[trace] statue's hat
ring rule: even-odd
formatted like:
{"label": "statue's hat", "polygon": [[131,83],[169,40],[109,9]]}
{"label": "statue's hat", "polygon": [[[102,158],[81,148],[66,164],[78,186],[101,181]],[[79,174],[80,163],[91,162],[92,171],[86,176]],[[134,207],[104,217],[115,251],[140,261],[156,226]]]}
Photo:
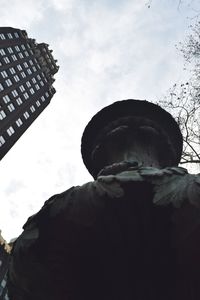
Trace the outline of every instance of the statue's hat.
{"label": "statue's hat", "polygon": [[96,170],[92,158],[92,153],[94,149],[97,137],[103,129],[111,123],[121,118],[128,117],[136,117],[145,118],[157,124],[165,133],[170,143],[173,147],[173,158],[171,153],[166,152],[162,155],[169,156],[170,166],[177,166],[180,161],[182,153],[183,140],[181,132],[179,127],[177,123],[170,113],[169,113],[156,104],[143,100],[128,99],[128,100],[117,101],[110,105],[105,107],[96,114],[93,117],[87,125],[83,133],[81,146],[81,150],[83,161],[88,170],[95,179],[97,174],[100,170]]}

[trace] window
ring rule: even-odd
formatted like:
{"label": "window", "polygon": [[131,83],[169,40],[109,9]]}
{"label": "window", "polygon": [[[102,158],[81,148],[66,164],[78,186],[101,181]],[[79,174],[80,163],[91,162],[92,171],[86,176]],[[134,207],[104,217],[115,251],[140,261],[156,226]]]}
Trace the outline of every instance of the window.
{"label": "window", "polygon": [[18,63],[17,68],[20,72],[21,70],[22,72],[22,68],[20,64],[19,65]]}
{"label": "window", "polygon": [[14,36],[17,38],[19,38],[19,34],[16,32],[14,32]]}
{"label": "window", "polygon": [[12,126],[10,126],[7,130],[7,132],[9,136],[13,135],[15,131],[14,130]]}
{"label": "window", "polygon": [[13,51],[12,47],[8,47],[7,49],[10,54],[14,52]]}
{"label": "window", "polygon": [[8,104],[6,103],[10,102],[10,99],[8,95],[5,95],[3,98],[4,103]]}
{"label": "window", "polygon": [[42,102],[46,101],[45,100],[45,97],[43,95],[41,98]]}
{"label": "window", "polygon": [[14,105],[12,103],[8,105],[8,108],[10,112],[14,111],[15,109]]}
{"label": "window", "polygon": [[38,81],[39,80],[41,80],[41,78],[39,74],[37,76]]}
{"label": "window", "polygon": [[35,107],[32,105],[30,108],[30,109],[32,113],[35,112]]}
{"label": "window", "polygon": [[41,105],[38,99],[36,102],[37,107],[38,106],[39,107]]}
{"label": "window", "polygon": [[12,74],[12,75],[16,73],[15,69],[13,67],[9,69],[11,74]]}
{"label": "window", "polygon": [[21,59],[24,58],[23,54],[21,52],[18,54]]}
{"label": "window", "polygon": [[22,85],[20,85],[19,88],[21,92],[24,92],[25,90],[24,86]]}
{"label": "window", "polygon": [[26,84],[28,88],[31,87],[31,83],[28,81],[27,80]]}
{"label": "window", "polygon": [[0,92],[4,90],[4,88],[2,84],[0,82]]}
{"label": "window", "polygon": [[27,72],[30,76],[32,73],[32,72],[29,67],[27,70]]}
{"label": "window", "polygon": [[10,63],[10,61],[8,57],[4,57],[4,60],[6,64]]}
{"label": "window", "polygon": [[14,54],[11,56],[14,62],[15,60],[16,62],[17,58],[15,54]]}
{"label": "window", "polygon": [[5,81],[8,87],[12,85],[12,81],[9,79],[8,79]]}
{"label": "window", "polygon": [[27,62],[24,62],[23,64],[25,68],[28,68],[28,66]]}
{"label": "window", "polygon": [[9,39],[12,39],[13,37],[11,33],[9,33],[7,34]]}
{"label": "window", "polygon": [[28,112],[27,111],[23,114],[26,120],[27,119],[30,117],[30,116]]}
{"label": "window", "polygon": [[2,40],[6,39],[4,34],[2,33],[1,32],[0,37]]}
{"label": "window", "polygon": [[37,70],[35,66],[32,67],[32,68],[35,73]]}
{"label": "window", "polygon": [[6,285],[6,280],[4,278],[1,282],[1,285],[4,289]]}
{"label": "window", "polygon": [[2,56],[7,54],[5,52],[4,49],[0,49],[0,53]]}
{"label": "window", "polygon": [[28,93],[27,92],[23,94],[24,98],[27,100],[29,97]]}
{"label": "window", "polygon": [[6,115],[4,111],[5,110],[0,110],[0,120],[3,120],[6,116]]}
{"label": "window", "polygon": [[41,80],[40,82],[41,86],[44,86],[44,82]]}
{"label": "window", "polygon": [[32,81],[35,85],[36,81],[35,77],[34,76],[32,79]]}
{"label": "window", "polygon": [[20,79],[18,75],[15,75],[14,78],[14,79],[17,83]]}
{"label": "window", "polygon": [[8,294],[6,292],[4,300],[9,300]]}
{"label": "window", "polygon": [[21,119],[19,118],[17,121],[16,119],[16,123],[19,128],[23,123]]}
{"label": "window", "polygon": [[35,92],[33,88],[31,88],[30,91],[31,94],[33,95]]}
{"label": "window", "polygon": [[37,90],[41,89],[40,88],[38,84],[35,85],[36,89]]}
{"label": "window", "polygon": [[26,50],[24,53],[27,58],[29,55],[29,54]]}
{"label": "window", "polygon": [[31,60],[29,60],[30,65],[32,66],[33,65],[33,61]]}
{"label": "window", "polygon": [[20,105],[23,103],[23,102],[19,96],[16,100],[17,104]]}
{"label": "window", "polygon": [[[5,142],[5,138],[4,140],[3,136],[0,136],[0,148]],[[2,260],[1,263],[2,265]]]}
{"label": "window", "polygon": [[22,79],[23,78],[27,77],[26,76],[25,72],[21,72]]}
{"label": "window", "polygon": [[14,91],[13,89],[12,94],[14,97],[18,96],[18,93],[15,89]]}
{"label": "window", "polygon": [[16,51],[19,52],[20,52],[20,50],[19,46],[15,46]]}
{"label": "window", "polygon": [[49,93],[47,91],[45,94],[46,97],[49,97]]}
{"label": "window", "polygon": [[26,50],[25,46],[24,45],[23,43],[21,46],[22,50]]}
{"label": "window", "polygon": [[8,76],[8,75],[6,71],[2,71],[1,74],[3,78],[9,77]]}

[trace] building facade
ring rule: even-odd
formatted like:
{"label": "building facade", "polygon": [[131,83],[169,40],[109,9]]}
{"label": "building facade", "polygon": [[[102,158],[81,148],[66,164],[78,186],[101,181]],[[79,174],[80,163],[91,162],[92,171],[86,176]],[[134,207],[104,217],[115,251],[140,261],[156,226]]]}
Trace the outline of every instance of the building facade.
{"label": "building facade", "polygon": [[35,39],[28,38],[26,31],[8,27],[0,27],[0,158],[1,160],[14,144],[45,108],[49,103],[55,92],[53,85],[54,79],[54,75],[59,69],[52,55],[52,50],[49,50],[48,45],[44,43],[38,44],[36,43]]}
{"label": "building facade", "polygon": [[7,285],[6,287],[7,281],[7,275],[9,260],[11,248],[3,238],[0,230],[0,300],[9,300],[7,290]]}

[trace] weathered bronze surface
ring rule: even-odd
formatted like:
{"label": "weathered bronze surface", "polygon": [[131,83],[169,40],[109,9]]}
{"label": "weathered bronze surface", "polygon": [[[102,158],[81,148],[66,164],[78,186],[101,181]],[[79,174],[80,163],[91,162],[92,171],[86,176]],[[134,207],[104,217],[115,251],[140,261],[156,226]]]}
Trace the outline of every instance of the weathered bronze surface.
{"label": "weathered bronze surface", "polygon": [[178,126],[172,117],[158,106],[146,101],[131,100],[117,102],[98,113],[90,122],[84,132],[82,140],[82,153],[85,164],[95,180],[82,186],[74,187],[49,199],[38,213],[29,218],[24,227],[24,231],[15,244],[12,254],[9,275],[9,288],[11,300],[69,300],[176,300],[200,300],[200,212],[199,208],[200,176],[188,174],[187,170],[177,166],[181,157],[182,145],[182,137]]}

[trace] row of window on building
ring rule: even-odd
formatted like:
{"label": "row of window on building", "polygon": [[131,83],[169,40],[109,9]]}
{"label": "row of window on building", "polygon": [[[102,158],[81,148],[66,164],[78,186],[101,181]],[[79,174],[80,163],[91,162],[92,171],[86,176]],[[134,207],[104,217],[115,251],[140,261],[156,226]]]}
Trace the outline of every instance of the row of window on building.
{"label": "row of window on building", "polygon": [[[47,81],[46,76],[45,78],[44,73],[39,73],[41,74],[38,74],[30,80],[27,80],[24,84],[20,84],[16,89],[20,88],[19,89],[19,92],[29,91],[29,88],[34,87],[36,90],[37,91],[42,87],[44,86]],[[13,79],[7,78],[4,83],[0,83],[0,91],[1,93],[7,87],[11,87],[12,85],[16,86],[15,85],[21,81],[21,80],[18,75],[14,75]],[[31,94],[34,94],[34,92],[32,93],[31,91]],[[23,76],[23,74],[20,75]],[[1,71],[4,72],[6,71]],[[22,73],[24,73],[23,71]]]}
{"label": "row of window on building", "polygon": [[[30,50],[30,45],[28,44],[26,48],[24,44],[23,44],[18,46],[18,45],[11,47],[12,46],[3,49],[2,47],[0,50],[0,65],[1,67],[4,63],[7,64],[12,63],[20,59],[23,59],[33,55],[34,54],[32,50],[31,48]],[[24,50],[22,50],[19,48],[20,47]],[[13,49],[17,50],[15,51],[15,53]]]}
{"label": "row of window on building", "polygon": [[0,33],[0,39],[3,40],[8,39],[12,39],[19,38],[20,37],[18,32],[12,32],[14,33],[9,32],[11,33]]}
{"label": "row of window on building", "polygon": [[[30,60],[28,61],[23,63],[23,66],[22,64],[18,64],[14,67],[11,67],[6,70],[1,71],[0,74],[2,78],[5,82],[6,87],[8,87],[15,83],[20,82],[18,81],[22,80],[28,76],[29,76],[41,69],[39,64],[37,62],[37,69],[33,62],[34,61]],[[48,79],[44,80],[47,81],[47,80]],[[44,77],[46,78],[45,75]]]}
{"label": "row of window on building", "polygon": [[[25,120],[29,119],[30,117],[30,113],[34,113],[36,110],[38,106],[38,109],[41,105],[43,101],[44,102],[49,98],[50,94],[47,92],[46,91],[45,95],[41,96],[40,100],[37,100],[35,104],[30,106],[30,111],[25,111],[23,114],[24,121],[21,119],[23,118],[18,118],[15,122],[17,126],[17,127],[21,127],[23,124]],[[8,126],[10,127],[6,130],[8,135],[8,136],[12,136],[15,132],[15,128],[14,130],[13,126]],[[0,148],[6,142],[5,138],[6,137],[1,135],[0,138]],[[5,113],[1,108],[0,113],[0,120],[4,119],[6,117]]]}
{"label": "row of window on building", "polygon": [[0,297],[2,300],[1,296],[2,298],[3,291],[5,293],[4,298],[2,299],[6,300],[9,300],[8,294],[6,290],[6,294],[5,292],[5,288],[7,291],[6,285],[7,283],[6,279],[5,278],[1,281],[0,286]]}
{"label": "row of window on building", "polygon": [[[3,98],[3,100],[7,106],[7,107],[9,111],[10,112],[14,111],[16,108],[15,106],[16,104],[12,102],[11,101],[8,95],[5,95]],[[2,120],[7,117],[5,116],[7,115],[5,111],[1,106],[0,108],[0,120]],[[46,94],[40,97],[41,102],[45,102],[44,101],[49,98],[50,94],[47,92],[44,93]],[[23,102],[20,96],[16,99],[16,103],[17,103],[19,107]],[[38,107],[41,105],[39,104],[41,104],[39,100],[38,100],[35,102]],[[28,97],[29,99],[29,96],[26,92],[24,95],[24,98]],[[31,112],[34,112],[34,108],[32,108]]]}
{"label": "row of window on building", "polygon": [[[7,300],[9,300],[7,286],[7,272],[6,272],[3,278],[0,283],[0,299]],[[2,262],[0,259],[1,263],[2,263]]]}
{"label": "row of window on building", "polygon": [[0,62],[0,66],[4,65],[3,64],[2,61],[7,64],[12,63],[20,59],[23,59],[30,56],[30,54],[26,51],[25,50],[25,55],[21,53],[21,52],[17,54],[17,57],[16,54],[12,54],[10,57],[6,56],[1,59]]}
{"label": "row of window on building", "polygon": [[[26,83],[24,84],[26,84],[28,88],[32,86],[31,85],[35,87],[37,91],[39,89],[38,84],[40,84],[42,88],[44,86],[45,82],[47,82],[46,76],[45,78],[43,71],[41,74],[37,74],[35,78],[34,76],[31,80],[26,81]],[[4,89],[4,87],[3,83],[0,83],[0,91],[1,93]],[[19,86],[21,92],[22,92],[26,89],[23,88],[23,84]],[[17,74],[17,78],[14,79],[18,82],[18,80],[19,76]],[[2,73],[4,72],[6,71],[2,71]],[[29,82],[32,81],[32,83]],[[12,81],[11,84],[12,86]],[[41,77],[42,75],[42,79]]]}
{"label": "row of window on building", "polygon": [[[33,77],[30,81],[26,81],[24,85],[23,84],[21,85],[16,89],[12,90],[9,94],[2,97],[3,103],[7,105],[8,110],[11,112],[15,110],[16,103],[18,106],[22,105],[23,102],[29,99],[33,95],[41,88],[44,86],[44,81],[42,80],[40,75],[38,73],[37,77],[37,81],[35,77]],[[1,83],[0,85],[0,92],[1,90]],[[2,116],[2,117],[6,117],[4,116],[6,115]],[[20,93],[21,97],[19,95]],[[39,81],[39,85],[38,83]],[[1,115],[0,118],[1,119]]]}
{"label": "row of window on building", "polygon": [[[7,54],[12,54],[18,52],[24,52],[28,50],[28,51],[32,50],[30,43],[29,45],[29,43],[23,44],[24,43],[12,46],[1,48],[0,51],[1,56],[3,56]],[[33,52],[32,51],[29,53],[33,54]]]}
{"label": "row of window on building", "polygon": [[[9,77],[10,78],[14,78],[17,83],[18,79],[16,80],[17,77],[16,76],[15,77],[16,73],[22,77],[22,79],[27,77],[27,75],[31,75],[32,73],[37,71],[37,69],[41,69],[40,65],[37,63],[37,67],[36,69],[35,64],[34,66],[33,60],[28,60],[30,61],[27,61],[22,64],[18,64],[14,67],[11,67],[6,70],[1,71],[0,73],[2,78],[5,79]],[[36,61],[37,62],[37,59]]]}

